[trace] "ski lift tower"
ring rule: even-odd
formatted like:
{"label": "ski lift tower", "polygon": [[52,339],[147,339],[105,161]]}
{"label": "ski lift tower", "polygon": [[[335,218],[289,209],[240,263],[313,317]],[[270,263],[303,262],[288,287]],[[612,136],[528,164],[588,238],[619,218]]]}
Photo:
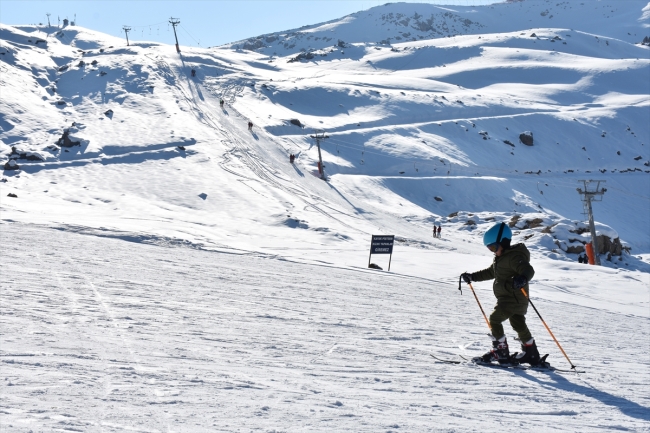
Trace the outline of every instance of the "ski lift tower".
{"label": "ski lift tower", "polygon": [[581,187],[576,189],[583,197],[582,199],[585,211],[588,216],[589,224],[592,240],[592,244],[594,255],[594,263],[599,266],[601,265],[598,253],[598,249],[596,233],[592,208],[592,201],[602,201],[603,195],[607,191],[605,188],[601,188],[601,184],[606,182],[602,180],[580,180],[584,186],[584,191]]}
{"label": "ski lift tower", "polygon": [[320,142],[322,140],[329,138],[324,132],[319,133],[315,131],[315,135],[310,135],[310,137],[316,140],[318,151],[319,162],[318,166],[320,177],[321,179],[326,180],[327,180],[325,175],[324,168],[322,160]]}
{"label": "ski lift tower", "polygon": [[177,36],[176,31],[176,25],[180,24],[180,20],[177,18],[172,18],[174,17],[170,18],[169,23],[172,25],[175,37],[176,43],[176,49],[179,54],[180,52],[180,50]]}

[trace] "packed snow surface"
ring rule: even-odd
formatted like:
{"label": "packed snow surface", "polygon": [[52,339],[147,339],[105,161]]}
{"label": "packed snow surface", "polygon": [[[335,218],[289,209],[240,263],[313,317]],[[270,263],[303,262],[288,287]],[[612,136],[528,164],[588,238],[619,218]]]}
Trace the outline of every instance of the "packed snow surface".
{"label": "packed snow surface", "polygon": [[[297,263],[260,254],[196,249],[189,245],[163,247],[87,233],[26,226],[12,229],[3,224],[4,255],[12,258],[3,268],[2,414],[4,431],[399,431],[541,431],[648,430],[650,418],[647,384],[650,379],[648,358],[640,355],[640,341],[647,341],[648,302],[637,302],[644,283],[635,281],[618,286],[627,277],[609,269],[587,270],[584,265],[569,264],[557,270],[549,259],[536,261],[539,280],[531,289],[537,306],[572,360],[587,372],[582,375],[495,369],[487,367],[435,363],[429,354],[451,359],[481,355],[486,348],[485,324],[468,289],[461,296],[448,276],[461,270],[462,253],[419,251],[410,259],[427,268],[426,278],[400,272],[385,274],[366,269]],[[541,349],[560,367],[568,367],[562,355],[531,310],[528,321]],[[487,307],[492,303],[490,289],[477,283],[478,295]],[[489,257],[482,257],[474,266],[489,264]]]}
{"label": "packed snow surface", "polygon": [[[0,155],[5,168],[0,185],[0,229],[3,267],[0,339],[1,431],[375,431],[608,430],[650,431],[650,230],[650,6],[647,2],[523,1],[476,7],[391,3],[328,22],[205,49],[137,41],[131,43],[82,27],[0,26]],[[515,241],[527,244],[535,272],[530,296],[571,360],[585,373],[579,375],[436,363],[429,355],[455,360],[482,354],[490,344],[482,315],[467,285],[458,291],[458,274],[488,267],[492,258],[481,237],[496,221],[511,225]],[[602,192],[592,204],[598,233],[611,242],[599,268],[576,262],[590,236],[579,189]],[[527,321],[542,352],[560,369],[571,366],[530,307]],[[396,235],[393,256],[369,255],[370,235]],[[487,313],[494,303],[490,282],[473,284]],[[319,178],[317,134],[326,178]],[[518,349],[511,329],[505,324],[512,352]],[[443,227],[440,239],[431,237],[433,224]],[[384,270],[368,270],[369,259]]]}

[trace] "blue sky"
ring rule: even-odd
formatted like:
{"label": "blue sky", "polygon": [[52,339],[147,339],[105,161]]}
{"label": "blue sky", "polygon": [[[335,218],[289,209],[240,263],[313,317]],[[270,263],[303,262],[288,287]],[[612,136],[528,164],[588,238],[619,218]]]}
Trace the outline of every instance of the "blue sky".
{"label": "blue sky", "polygon": [[[131,27],[130,40],[146,40],[174,44],[174,37],[168,22],[170,17],[179,18],[181,22],[177,29],[180,44],[205,47],[218,45],[272,32],[287,30],[339,18],[348,14],[383,4],[389,1],[353,0],[306,1],[295,0],[219,1],[132,1],[62,1],[0,0],[0,22],[11,25],[47,23],[47,12],[51,13],[50,22],[57,26],[57,17],[73,20],[75,16],[77,25],[117,36],[124,36],[122,30],[123,24]],[[416,0],[410,2],[444,4],[477,5],[496,2],[493,0]]]}

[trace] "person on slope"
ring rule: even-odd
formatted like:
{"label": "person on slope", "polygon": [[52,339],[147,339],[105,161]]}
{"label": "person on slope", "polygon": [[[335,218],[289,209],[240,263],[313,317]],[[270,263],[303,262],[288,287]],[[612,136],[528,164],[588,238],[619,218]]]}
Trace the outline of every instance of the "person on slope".
{"label": "person on slope", "polygon": [[[513,363],[528,363],[533,366],[540,362],[540,356],[534,340],[526,324],[525,315],[529,304],[528,298],[521,293],[521,287],[529,294],[528,282],[534,277],[534,270],[530,263],[530,253],[523,243],[511,245],[512,232],[505,223],[497,223],[484,234],[484,244],[495,256],[491,266],[483,270],[472,273],[463,273],[461,276],[466,283],[494,279],[493,292],[497,299],[497,303],[489,318],[492,336],[493,349],[481,357],[481,361],[488,362],[497,361],[502,364]],[[517,333],[521,344],[521,352],[510,357],[506,336],[502,324],[505,320],[509,320],[512,327]]]}

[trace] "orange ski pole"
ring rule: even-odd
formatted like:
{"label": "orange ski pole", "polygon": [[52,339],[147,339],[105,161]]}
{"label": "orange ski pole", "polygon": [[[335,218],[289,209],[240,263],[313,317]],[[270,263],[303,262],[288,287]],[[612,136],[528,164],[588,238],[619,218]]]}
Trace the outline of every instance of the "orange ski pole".
{"label": "orange ski pole", "polygon": [[546,323],[532,302],[526,293],[522,286],[521,290],[524,295],[528,300],[542,322],[553,339],[571,366],[571,369],[575,370],[576,366],[573,364],[560,344]]}
{"label": "orange ski pole", "polygon": [[[465,281],[469,286],[483,315],[484,318],[487,325],[491,332],[491,326],[487,317],[474,290],[473,287],[469,281]],[[458,290],[459,290],[461,295],[462,295],[462,282],[463,280],[462,275],[459,277],[459,281]]]}
{"label": "orange ski pole", "polygon": [[485,320],[487,325],[491,332],[491,326],[487,317],[483,309],[475,292],[471,283],[468,283],[469,286],[477,302]]}

